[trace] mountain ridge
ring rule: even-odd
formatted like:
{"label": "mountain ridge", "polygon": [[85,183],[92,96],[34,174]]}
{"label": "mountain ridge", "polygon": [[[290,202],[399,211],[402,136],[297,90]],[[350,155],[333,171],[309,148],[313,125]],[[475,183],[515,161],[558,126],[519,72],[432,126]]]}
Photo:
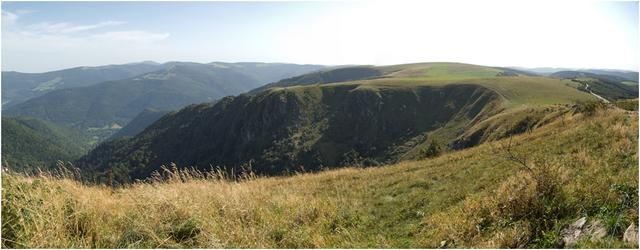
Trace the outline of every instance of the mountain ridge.
{"label": "mountain ridge", "polygon": [[57,89],[87,86],[102,82],[123,79],[161,69],[163,66],[159,64],[150,64],[142,62],[140,63],[131,63],[127,64],[98,66],[92,67],[83,66],[40,73],[25,73],[14,71],[2,71],[2,102],[3,111],[6,107],[14,105]]}
{"label": "mountain ridge", "polygon": [[[326,79],[327,70],[283,80],[284,84],[294,83],[298,85],[277,86],[250,94],[224,98],[214,104],[192,105],[163,117],[135,137],[103,143],[80,160],[77,165],[100,172],[113,171],[120,174],[119,181],[126,182],[145,177],[162,165],[173,163],[201,168],[225,166],[238,172],[244,163],[251,163],[257,173],[273,175],[304,169],[311,171],[349,165],[377,165],[423,157],[429,145],[438,142],[445,149],[453,148],[456,139],[475,124],[504,111],[526,106],[541,107],[548,112],[556,112],[549,105],[574,103],[578,100],[592,100],[593,96],[578,90],[572,81],[523,75],[503,69],[474,65],[434,63],[392,66],[376,69],[376,78],[363,74],[363,79],[355,80],[348,73],[343,82],[323,83],[295,79]],[[482,139],[464,147],[476,145],[490,138],[502,138],[488,135]],[[509,131],[518,131],[513,128],[505,128]]]}
{"label": "mountain ridge", "polygon": [[104,82],[88,86],[56,90],[39,97],[34,98],[8,108],[3,114],[11,116],[30,116],[42,118],[62,125],[84,129],[95,127],[101,127],[115,123],[124,125],[145,109],[150,108],[162,110],[174,110],[193,103],[210,102],[225,96],[239,94],[267,83],[278,79],[283,75],[292,75],[304,73],[323,67],[318,65],[309,65],[303,66],[287,64],[279,64],[275,65],[263,64],[259,67],[250,68],[251,64],[244,64],[236,68],[224,68],[206,64],[183,62],[171,62],[163,64],[166,68],[121,80]]}

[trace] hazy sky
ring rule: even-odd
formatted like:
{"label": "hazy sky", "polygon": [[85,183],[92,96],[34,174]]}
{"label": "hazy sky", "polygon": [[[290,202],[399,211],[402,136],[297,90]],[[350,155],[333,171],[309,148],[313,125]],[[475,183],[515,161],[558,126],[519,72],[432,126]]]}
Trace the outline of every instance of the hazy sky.
{"label": "hazy sky", "polygon": [[637,69],[639,53],[638,42],[638,2],[538,1],[483,1],[436,1],[404,2],[400,1],[298,2],[134,2],[2,2],[2,70],[41,72],[77,66],[90,66],[151,60],[161,62],[171,61],[226,62],[249,61],[321,64],[368,64],[383,65],[415,62],[450,61],[496,66],[559,67]]}

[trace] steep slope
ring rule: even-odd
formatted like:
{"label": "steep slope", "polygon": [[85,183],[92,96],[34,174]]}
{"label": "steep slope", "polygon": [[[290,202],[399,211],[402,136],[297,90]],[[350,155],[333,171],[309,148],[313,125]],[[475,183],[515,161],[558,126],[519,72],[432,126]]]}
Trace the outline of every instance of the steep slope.
{"label": "steep slope", "polygon": [[[182,166],[194,166],[202,169],[219,166],[238,171],[248,163],[259,174],[280,174],[302,169],[311,170],[351,165],[370,166],[429,156],[428,149],[435,141],[445,148],[456,148],[455,143],[468,129],[498,113],[525,107],[545,107],[558,104],[571,104],[581,100],[595,100],[591,95],[577,90],[574,82],[544,77],[504,76],[499,69],[474,65],[437,63],[394,66],[387,66],[379,71],[386,74],[377,78],[347,82],[271,88],[257,94],[226,98],[215,104],[194,105],[164,117],[134,138],[112,141],[99,146],[78,162],[80,166],[102,173],[110,169],[119,174],[119,181],[129,181],[133,178],[144,178],[162,165],[174,162]],[[486,136],[490,141],[502,136]]]}
{"label": "steep slope", "polygon": [[[477,85],[457,84],[438,87],[422,86],[409,88],[367,87],[348,85],[300,88],[295,91],[273,90],[254,96],[227,97],[214,105],[208,104],[187,107],[179,112],[165,116],[142,133],[130,140],[118,140],[100,145],[80,161],[82,167],[104,171],[107,166],[129,171],[129,177],[140,178],[147,176],[161,165],[175,162],[181,165],[205,167],[220,165],[234,168],[248,162],[253,162],[255,171],[262,174],[280,174],[305,168],[309,170],[317,170],[323,166],[342,166],[355,164],[374,165],[399,159],[407,150],[424,141],[428,132],[448,124],[463,124],[492,112],[501,99],[495,92]],[[142,166],[137,169],[130,166]]]}
{"label": "steep slope", "polygon": [[122,137],[131,137],[136,135],[141,132],[156,121],[169,112],[170,111],[165,111],[150,109],[145,109],[124,127],[110,137],[110,139],[114,139]]}
{"label": "steep slope", "polygon": [[9,71],[2,71],[2,108],[3,110],[11,106],[58,89],[87,86],[101,82],[117,80],[128,78],[138,75],[162,69],[165,65],[149,62],[144,62],[140,63],[135,63],[119,65],[111,65],[95,67],[79,67],[42,73],[24,73]]}
{"label": "steep slope", "polygon": [[[353,167],[312,174],[306,173],[288,177],[268,178],[246,178],[241,181],[219,179],[217,173],[175,172],[161,172],[164,176],[120,188],[112,188],[101,185],[86,185],[70,180],[45,177],[27,178],[11,173],[3,173],[2,219],[3,247],[46,248],[90,247],[105,248],[562,248],[563,231],[581,217],[587,217],[587,226],[600,221],[604,234],[602,239],[584,237],[575,245],[563,245],[568,248],[637,248],[637,244],[625,243],[623,237],[624,230],[638,221],[638,113],[628,113],[613,109],[600,111],[591,116],[568,112],[564,119],[555,119],[529,133],[428,159],[374,168]],[[533,168],[530,172],[508,158],[508,150]]]}
{"label": "steep slope", "polygon": [[77,159],[86,152],[89,146],[87,137],[74,131],[60,127],[48,122],[34,118],[25,117],[7,118],[2,117],[2,162],[3,166],[14,170],[29,170],[39,167],[44,169],[55,165],[57,160],[70,161]]}
{"label": "steep slope", "polygon": [[279,72],[285,71],[293,74],[320,66],[275,64],[260,67],[261,71],[250,75],[246,73],[252,70],[241,65],[236,67],[225,66],[220,64],[206,64],[173,62],[165,64],[168,68],[127,79],[101,83],[86,87],[73,88],[57,90],[9,108],[4,114],[11,116],[21,115],[37,117],[67,126],[82,128],[98,128],[115,124],[124,125],[145,109],[174,110],[193,103],[210,102],[225,96],[238,94],[254,88],[272,80],[275,75],[268,75],[259,72],[267,71],[271,68]]}

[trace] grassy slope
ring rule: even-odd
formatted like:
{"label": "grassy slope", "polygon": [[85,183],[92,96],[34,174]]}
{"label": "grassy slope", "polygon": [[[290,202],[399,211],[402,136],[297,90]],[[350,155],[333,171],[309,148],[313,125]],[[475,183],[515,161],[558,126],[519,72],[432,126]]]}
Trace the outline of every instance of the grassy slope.
{"label": "grassy slope", "polygon": [[486,77],[493,77],[504,70],[501,69],[477,65],[457,63],[419,63],[415,64],[410,64],[387,66],[381,67],[381,70],[391,77],[424,77],[443,80],[460,79],[466,79]]}
{"label": "grassy slope", "polygon": [[[585,100],[595,100],[589,94],[577,90],[580,84],[567,80],[554,78],[527,76],[522,75],[516,76],[495,76],[506,70],[502,69],[476,65],[456,63],[420,63],[416,64],[409,64],[378,67],[377,69],[383,72],[383,76],[377,79],[354,81],[324,85],[356,84],[371,88],[388,87],[413,87],[425,85],[440,86],[455,83],[468,83],[481,85],[489,88],[501,94],[509,102],[505,102],[507,108],[529,105],[569,104]],[[293,86],[285,89],[311,87],[309,86]]]}
{"label": "grassy slope", "polygon": [[473,82],[493,89],[502,94],[509,102],[508,107],[515,107],[523,105],[538,105],[561,104],[567,104],[574,103],[581,100],[593,100],[593,96],[583,92],[576,91],[572,82],[564,80],[558,80],[541,77],[500,77],[502,78],[486,79],[488,78],[471,81]]}
{"label": "grassy slope", "polygon": [[[536,206],[536,183],[531,183],[531,176],[503,158],[505,141],[486,144],[428,160],[404,162],[384,167],[359,169],[352,168],[288,177],[256,178],[241,182],[191,179],[182,182],[177,179],[116,189],[85,186],[69,180],[57,180],[50,178],[26,178],[10,173],[3,174],[2,209],[3,246],[50,247],[277,247],[282,248],[315,247],[437,247],[443,242],[448,247],[488,247],[541,246],[552,247],[560,229],[582,216],[604,219],[611,236],[599,243],[581,242],[582,247],[633,247],[621,243],[621,231],[632,221],[637,221],[638,159],[638,113],[627,113],[617,110],[608,110],[591,117],[569,114],[531,132],[513,137],[513,150],[535,163],[535,173],[549,173],[544,183],[560,187],[553,193],[552,205],[543,202],[542,210]],[[546,219],[517,216],[517,211],[553,211],[553,216]],[[551,223],[542,234],[537,226],[541,221]]]}

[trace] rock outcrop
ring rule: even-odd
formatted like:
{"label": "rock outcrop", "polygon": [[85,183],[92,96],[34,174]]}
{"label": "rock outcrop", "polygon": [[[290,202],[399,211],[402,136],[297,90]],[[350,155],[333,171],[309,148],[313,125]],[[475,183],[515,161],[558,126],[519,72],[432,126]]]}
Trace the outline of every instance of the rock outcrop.
{"label": "rock outcrop", "polygon": [[596,219],[588,222],[587,217],[582,217],[566,228],[561,232],[562,239],[561,239],[563,246],[571,246],[575,244],[579,241],[585,239],[589,239],[593,241],[597,241],[603,239],[607,235],[607,231],[602,221]]}
{"label": "rock outcrop", "polygon": [[499,111],[496,107],[503,99],[493,90],[475,84],[454,84],[443,86],[373,86],[353,84],[330,86],[326,85],[298,87],[266,91],[254,96],[246,95],[225,98],[214,104],[193,105],[165,116],[133,138],[102,144],[76,163],[84,169],[103,172],[109,168],[119,168],[122,176],[142,179],[147,177],[161,166],[174,162],[179,166],[192,166],[208,169],[212,166],[225,166],[237,173],[245,162],[254,162],[252,170],[257,174],[272,175],[284,174],[301,170],[316,171],[323,167],[370,166],[394,162],[414,151],[419,146],[426,143],[425,135],[441,128],[449,129],[441,143],[447,144],[472,123]]}
{"label": "rock outcrop", "polygon": [[638,244],[638,229],[634,223],[632,223],[625,231],[623,238],[624,242],[632,243],[634,244]]}

